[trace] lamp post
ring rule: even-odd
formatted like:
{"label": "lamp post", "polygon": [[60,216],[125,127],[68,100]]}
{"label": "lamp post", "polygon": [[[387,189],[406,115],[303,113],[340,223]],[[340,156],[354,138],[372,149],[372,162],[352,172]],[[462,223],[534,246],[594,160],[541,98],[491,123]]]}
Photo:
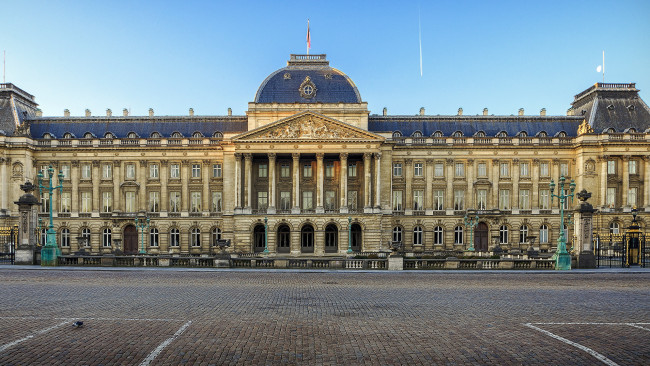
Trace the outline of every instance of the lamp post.
{"label": "lamp post", "polygon": [[268,219],[266,216],[264,219],[264,226],[265,232],[264,241],[265,247],[263,253],[263,254],[267,254],[269,253],[268,246]]}
{"label": "lamp post", "polygon": [[144,247],[144,230],[146,227],[147,231],[148,231],[150,223],[150,218],[146,217],[142,220],[140,222],[136,216],[135,220],[135,223],[136,227],[140,229],[141,237],[139,254],[146,254],[146,251]]}
{"label": "lamp post", "polygon": [[470,229],[470,233],[471,237],[470,242],[470,246],[467,251],[475,251],[474,244],[474,240],[473,236],[474,232],[474,227],[478,225],[479,219],[478,213],[474,218],[472,218],[468,217],[467,212],[464,218],[464,221],[465,227]]}
{"label": "lamp post", "polygon": [[560,227],[560,235],[558,239],[558,244],[556,252],[554,256],[556,263],[555,270],[571,270],[571,257],[566,248],[566,239],[564,233],[564,204],[568,198],[573,199],[576,184],[572,179],[570,185],[570,193],[568,194],[564,193],[565,177],[561,176],[559,180],[558,188],[559,188],[558,195],[554,194],[555,184],[553,180],[550,181],[551,204],[553,203],[553,197],[557,197],[559,199],[561,220]]}
{"label": "lamp post", "polygon": [[54,168],[50,165],[47,169],[48,175],[48,186],[43,185],[43,174],[42,170],[38,175],[39,193],[42,195],[43,188],[49,192],[48,200],[49,204],[49,222],[48,229],[46,233],[46,245],[41,250],[41,265],[46,266],[56,266],[58,261],[58,257],[61,253],[56,242],[56,234],[53,228],[53,216],[52,197],[55,190],[60,189],[61,195],[62,193],[63,173],[59,171],[58,178],[59,185],[54,186],[52,180],[54,173]]}
{"label": "lamp post", "polygon": [[351,224],[352,218],[350,217],[348,217],[348,247],[347,254],[351,254],[353,253],[351,243],[352,243],[351,228]]}

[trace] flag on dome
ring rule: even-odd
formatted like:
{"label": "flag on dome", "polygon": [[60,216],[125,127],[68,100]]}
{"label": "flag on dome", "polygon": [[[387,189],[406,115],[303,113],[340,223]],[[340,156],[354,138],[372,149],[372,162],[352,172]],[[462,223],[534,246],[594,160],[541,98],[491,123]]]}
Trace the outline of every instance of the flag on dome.
{"label": "flag on dome", "polygon": [[308,21],[308,25],[306,41],[307,41],[307,53],[309,53],[309,49],[311,48],[311,39],[310,34],[309,19]]}

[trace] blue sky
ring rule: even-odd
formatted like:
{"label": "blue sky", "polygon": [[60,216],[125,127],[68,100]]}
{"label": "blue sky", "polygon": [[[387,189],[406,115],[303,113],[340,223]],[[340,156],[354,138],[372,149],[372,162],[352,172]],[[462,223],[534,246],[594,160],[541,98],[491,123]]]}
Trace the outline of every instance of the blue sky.
{"label": "blue sky", "polygon": [[[305,53],[306,21],[311,19],[312,53],[326,53],[331,65],[350,75],[373,114],[387,106],[390,114],[416,114],[422,105],[429,114],[455,114],[460,106],[466,114],[480,114],[485,106],[491,114],[511,115],[523,106],[528,114],[537,114],[542,107],[553,115],[564,115],[575,95],[603,78],[596,70],[606,52],[606,82],[636,82],[646,103],[650,102],[650,1],[303,1],[186,1],[121,1],[25,1],[3,2],[3,30],[0,34],[0,50],[6,50],[6,80],[35,95],[45,115],[60,116],[67,107],[73,115],[82,115],[87,107],[96,115],[104,115],[107,108],[120,115],[123,108],[130,108],[133,115],[146,115],[151,107],[159,115],[185,115],[191,106],[197,114],[223,115],[230,106],[235,114],[243,114],[261,82],[273,71],[286,65],[290,53]],[[423,77],[419,71],[418,11],[422,19]]]}

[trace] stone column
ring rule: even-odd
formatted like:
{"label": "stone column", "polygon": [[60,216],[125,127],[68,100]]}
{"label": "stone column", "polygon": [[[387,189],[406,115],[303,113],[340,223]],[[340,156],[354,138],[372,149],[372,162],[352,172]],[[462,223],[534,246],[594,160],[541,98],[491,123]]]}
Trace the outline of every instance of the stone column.
{"label": "stone column", "polygon": [[235,167],[235,205],[235,209],[242,209],[242,199],[241,195],[242,191],[241,172],[241,163],[242,153],[234,153]]}
{"label": "stone column", "polygon": [[19,214],[20,220],[18,225],[19,229],[17,246],[15,254],[15,264],[33,264],[34,258],[34,252],[36,241],[35,230],[37,227],[37,205],[39,201],[31,192],[37,189],[30,181],[19,187],[25,192],[15,204],[19,206]]}
{"label": "stone column", "polygon": [[606,207],[607,178],[607,163],[610,157],[608,156],[604,156],[600,159],[601,163],[601,177],[600,188],[600,197],[601,205],[602,207]]}
{"label": "stone column", "polygon": [[79,165],[80,167],[79,161],[75,160],[76,161],[72,161],[71,170],[71,181],[72,185],[71,194],[71,217],[78,217],[79,209],[80,196],[78,186],[79,188]]}
{"label": "stone column", "polygon": [[425,211],[426,215],[433,215],[433,191],[432,186],[434,170],[434,159],[426,159],[425,186]]}
{"label": "stone column", "polygon": [[[161,217],[167,217],[168,205],[169,205],[168,198],[168,160],[162,160],[160,168],[160,180],[161,186],[160,201],[160,205]],[[163,236],[161,232],[161,235],[159,239],[161,243]]]}
{"label": "stone column", "polygon": [[347,190],[348,167],[347,163],[348,153],[340,153],[340,163],[341,167],[340,174],[340,196],[341,200],[340,205],[340,213],[348,213],[347,194],[348,188]]}
{"label": "stone column", "polygon": [[521,208],[521,203],[519,200],[519,176],[520,170],[519,163],[519,159],[513,159],[512,164],[512,170],[511,174],[512,180],[512,184],[513,190],[512,188],[513,215]]}
{"label": "stone column", "polygon": [[324,213],[323,201],[324,193],[324,163],[323,165],[324,153],[316,153],[317,165],[317,185],[316,208],[316,213]]}
{"label": "stone column", "polygon": [[141,160],[137,176],[138,176],[138,182],[139,186],[138,193],[138,199],[137,210],[146,212],[148,211],[147,206],[147,199],[146,195],[147,189],[146,190],[147,184],[147,177],[148,161],[144,160]]}
{"label": "stone column", "polygon": [[189,170],[190,160],[183,160],[181,163],[181,215],[188,215],[190,199],[189,194],[189,175],[188,168]]}
{"label": "stone column", "polygon": [[252,204],[252,153],[244,153],[245,165],[245,177],[246,181],[245,190],[245,201],[244,203],[245,209],[251,210]]}
{"label": "stone column", "polygon": [[454,198],[453,188],[454,172],[454,159],[447,159],[446,164],[447,171],[446,178],[446,195],[445,199],[446,207],[447,214],[449,215],[453,214],[454,208],[453,210]]}
{"label": "stone column", "polygon": [[381,212],[381,157],[381,153],[375,153],[374,155],[375,159],[374,164],[375,162],[375,183],[376,181],[374,193],[375,197],[375,207],[378,211],[376,212]]}
{"label": "stone column", "polygon": [[8,216],[10,216],[11,209],[8,206],[8,193],[10,186],[9,181],[7,177],[7,173],[8,165],[10,164],[8,158],[0,158],[0,181],[5,186],[0,193],[1,197],[0,198],[0,212],[4,212]]}
{"label": "stone column", "polygon": [[[300,214],[300,153],[292,153],[293,164],[292,169],[293,167],[293,201],[292,214]],[[292,241],[292,253],[294,246]],[[299,244],[298,247],[299,250]]]}
{"label": "stone column", "polygon": [[596,210],[593,209],[592,205],[585,201],[592,195],[583,189],[582,191],[576,194],[580,202],[575,214],[574,223],[574,228],[577,241],[575,247],[577,252],[577,268],[596,268],[596,264],[593,245],[593,214]]}
{"label": "stone column", "polygon": [[370,168],[371,158],[372,153],[367,152],[363,154],[364,162],[364,212],[371,212],[372,204],[370,200],[371,198],[371,172]]}
{"label": "stone column", "polygon": [[202,211],[206,212],[210,212],[210,193],[209,189],[210,173],[211,166],[210,165],[210,160],[203,160],[202,179]]}
{"label": "stone column", "polygon": [[272,214],[276,213],[276,153],[268,153],[268,159],[269,163],[268,170],[269,174],[268,175],[268,196],[269,194],[268,202],[268,206],[267,213]]}
{"label": "stone column", "polygon": [[533,159],[531,167],[532,171],[531,170],[532,182],[531,202],[532,214],[539,214],[539,159]]}
{"label": "stone column", "polygon": [[405,215],[412,215],[413,207],[413,199],[412,184],[413,178],[412,159],[405,159],[404,163],[403,172],[405,179],[405,189],[403,197],[405,203],[404,210]]}
{"label": "stone column", "polygon": [[96,160],[92,162],[92,217],[98,217],[101,210],[100,203],[100,199],[99,186],[101,178],[99,169],[100,161]]}
{"label": "stone column", "polygon": [[623,156],[622,159],[623,164],[622,165],[622,198],[621,207],[630,207],[628,202],[629,182],[629,162],[630,156]]}
{"label": "stone column", "polygon": [[122,182],[121,173],[121,163],[118,159],[113,162],[113,205],[113,211],[121,211],[120,200],[120,186]]}
{"label": "stone column", "polygon": [[646,212],[650,211],[650,156],[643,156],[644,166],[644,178],[643,182],[644,190],[644,196],[643,200],[645,209]]}
{"label": "stone column", "polygon": [[[490,171],[491,177],[490,179],[492,183],[492,194],[488,198],[493,202],[488,202],[488,208],[494,208],[498,209],[499,207],[499,159],[492,159],[491,164]],[[491,242],[491,238],[488,238],[488,246],[493,245]]]}
{"label": "stone column", "polygon": [[470,208],[474,208],[474,194],[473,183],[474,177],[473,179],[474,173],[474,159],[468,159],[466,169],[466,178],[467,188],[465,196],[465,210]]}

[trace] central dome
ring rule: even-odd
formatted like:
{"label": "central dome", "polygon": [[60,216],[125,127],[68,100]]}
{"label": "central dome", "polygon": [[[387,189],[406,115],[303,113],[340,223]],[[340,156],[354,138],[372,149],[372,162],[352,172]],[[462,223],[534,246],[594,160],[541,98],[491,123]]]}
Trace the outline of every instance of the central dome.
{"label": "central dome", "polygon": [[330,67],[325,55],[292,55],[286,66],[274,72],[266,78],[257,91],[254,103],[362,103],[361,98],[355,85],[349,77],[337,69]]}

